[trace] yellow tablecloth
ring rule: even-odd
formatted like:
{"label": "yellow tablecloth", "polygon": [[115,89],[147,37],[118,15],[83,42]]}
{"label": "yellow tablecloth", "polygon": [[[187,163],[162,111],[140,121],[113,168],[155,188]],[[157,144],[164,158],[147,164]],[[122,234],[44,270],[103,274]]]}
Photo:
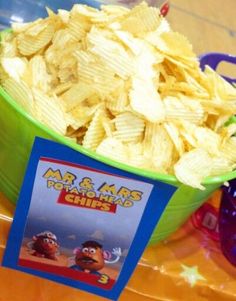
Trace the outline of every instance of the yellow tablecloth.
{"label": "yellow tablecloth", "polygon": [[[208,236],[199,230],[195,229],[190,220],[178,231],[170,238],[157,246],[147,248],[127,286],[121,295],[120,300],[123,301],[155,300],[198,301],[227,301],[236,300],[236,269],[225,259],[221,253],[217,242],[212,241]],[[75,289],[33,276],[1,267],[0,270],[0,301],[20,301],[24,300],[35,301],[52,301],[56,300],[65,301],[95,301],[104,299]],[[0,258],[2,258],[14,210],[4,196],[0,193]],[[220,194],[218,192],[210,201],[216,207],[218,206]]]}

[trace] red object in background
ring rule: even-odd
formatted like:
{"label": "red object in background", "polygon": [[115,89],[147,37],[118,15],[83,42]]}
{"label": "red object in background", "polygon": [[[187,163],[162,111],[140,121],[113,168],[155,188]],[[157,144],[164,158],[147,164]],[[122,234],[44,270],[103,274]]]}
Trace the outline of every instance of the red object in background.
{"label": "red object in background", "polygon": [[195,228],[199,230],[205,234],[210,238],[215,241],[219,241],[220,243],[221,250],[226,259],[234,266],[236,267],[236,180],[229,181],[229,187],[223,187],[222,191],[222,195],[220,201],[219,208],[210,203],[206,203],[201,207],[192,215],[191,219],[193,224]]}
{"label": "red object in background", "polygon": [[218,209],[217,209],[212,205],[208,203],[206,203],[198,209],[191,217],[193,225],[198,229],[208,235],[211,239],[215,241],[219,241],[219,230],[218,213]]}
{"label": "red object in background", "polygon": [[170,7],[169,2],[166,2],[161,6],[160,11],[162,16],[165,17],[166,16],[168,12]]}

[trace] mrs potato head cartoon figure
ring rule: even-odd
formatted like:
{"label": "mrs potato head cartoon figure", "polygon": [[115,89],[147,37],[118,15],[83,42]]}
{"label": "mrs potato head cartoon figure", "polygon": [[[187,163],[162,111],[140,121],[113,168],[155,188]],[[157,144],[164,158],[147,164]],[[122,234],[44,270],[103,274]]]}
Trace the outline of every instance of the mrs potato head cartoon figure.
{"label": "mrs potato head cartoon figure", "polygon": [[[70,267],[71,268],[75,270],[82,271],[86,273],[88,273],[96,275],[102,275],[98,271],[102,269],[105,265],[105,263],[109,263],[109,264],[118,262],[121,256],[121,249],[119,248],[114,248],[112,253],[108,251],[104,251],[102,245],[95,241],[87,241],[82,244],[82,248],[76,248],[73,253],[75,254],[75,264]],[[112,258],[112,254],[117,257],[113,260],[108,260]]]}
{"label": "mrs potato head cartoon figure", "polygon": [[28,247],[34,252],[30,253],[34,256],[53,260],[57,260],[57,255],[59,251],[59,246],[56,235],[49,231],[45,231],[33,236],[32,240],[28,245]]}

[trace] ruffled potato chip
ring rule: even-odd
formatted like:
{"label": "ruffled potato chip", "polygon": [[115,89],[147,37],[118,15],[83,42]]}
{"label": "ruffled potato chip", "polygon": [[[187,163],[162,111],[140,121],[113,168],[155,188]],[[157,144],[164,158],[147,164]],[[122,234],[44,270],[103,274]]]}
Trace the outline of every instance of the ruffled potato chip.
{"label": "ruffled potato chip", "polygon": [[100,144],[103,139],[105,135],[105,131],[103,125],[103,118],[106,113],[102,107],[101,109],[97,110],[87,130],[83,140],[82,145],[86,148],[88,148],[92,150],[96,150],[97,146]]}
{"label": "ruffled potato chip", "polygon": [[66,10],[62,9],[58,9],[58,15],[60,18],[63,24],[66,24],[64,25],[68,24],[70,17],[70,12]]}
{"label": "ruffled potato chip", "polygon": [[137,78],[133,78],[132,83],[132,88],[129,95],[130,99],[130,104],[133,111],[142,116],[151,122],[162,122],[165,118],[165,111],[163,103],[158,93],[155,88],[154,83],[150,82]]}
{"label": "ruffled potato chip", "polygon": [[117,89],[121,82],[121,79],[115,77],[115,72],[110,69],[103,64],[96,56],[90,53],[85,53],[85,51],[76,51],[75,55],[78,61],[78,75],[80,80],[85,83],[91,86],[100,96],[104,98],[111,93]]}
{"label": "ruffled potato chip", "polygon": [[111,15],[114,16],[115,14],[116,18],[118,16],[124,16],[128,14],[130,10],[127,8],[123,6],[117,5],[108,4],[106,5],[101,5],[102,12],[103,10],[107,15]]}
{"label": "ruffled potato chip", "polygon": [[7,78],[7,79],[3,81],[2,85],[3,87],[6,91],[12,98],[14,100],[28,113],[32,115],[34,115],[35,106],[34,103],[34,99],[32,93],[32,91],[27,85],[24,81],[17,81],[12,78]]}
{"label": "ruffled potato chip", "polygon": [[89,122],[91,121],[95,113],[101,106],[100,104],[97,104],[90,106],[89,107],[84,104],[82,105],[77,107],[66,113],[67,126],[69,126],[76,130],[82,127],[88,127]]}
{"label": "ruffled potato chip", "polygon": [[163,125],[156,123],[147,123],[146,128],[145,135],[143,143],[144,147],[144,155],[149,158],[149,162],[151,162],[153,166],[156,171],[164,173],[168,173],[173,165],[173,161],[176,159],[174,155],[174,145],[168,133]]}
{"label": "ruffled potato chip", "polygon": [[107,66],[107,68],[122,78],[125,79],[134,73],[134,60],[124,48],[121,44],[117,42],[107,38],[103,33],[103,31],[99,31],[94,29],[87,35],[88,43],[92,43],[92,47],[90,49],[91,52],[98,56],[102,63]]}
{"label": "ruffled potato chip", "polygon": [[224,143],[232,136],[236,134],[236,123],[232,123],[234,124],[231,124],[226,127],[222,127],[219,131],[219,135],[221,136],[223,143]]}
{"label": "ruffled potato chip", "polygon": [[29,34],[34,35],[35,35],[39,34],[42,30],[46,28],[46,23],[43,22],[42,18],[38,18],[38,19],[32,22],[24,23],[17,23],[13,22],[12,25],[13,32],[18,34],[26,31],[29,30]]}
{"label": "ruffled potato chip", "polygon": [[127,164],[135,166],[139,168],[146,168],[151,169],[153,168],[152,163],[152,162],[149,157],[144,155],[144,148],[142,143],[128,143],[127,146],[128,158],[129,158],[127,162],[126,162]]}
{"label": "ruffled potato chip", "polygon": [[115,126],[113,121],[106,116],[105,115],[102,121],[103,129],[104,127],[106,137],[113,137],[113,133],[115,132]]}
{"label": "ruffled potato chip", "polygon": [[25,74],[24,79],[30,86],[38,89],[44,92],[45,93],[49,92],[50,88],[51,76],[49,75],[45,61],[43,57],[39,55],[36,55],[30,59],[28,69],[28,74]]}
{"label": "ruffled potato chip", "polygon": [[87,32],[89,31],[90,27],[89,23],[84,21],[84,23],[81,19],[75,18],[71,18],[68,23],[68,32],[78,41],[82,40],[86,35]]}
{"label": "ruffled potato chip", "polygon": [[56,86],[52,91],[53,94],[60,95],[64,93],[69,90],[72,86],[73,84],[70,82],[64,82],[66,83],[62,83]]}
{"label": "ruffled potato chip", "polygon": [[112,97],[114,96],[108,96],[106,99],[106,106],[110,111],[111,113],[115,115],[123,112],[126,111],[130,110],[129,105],[129,101],[128,96],[126,91],[121,91],[118,96]]}
{"label": "ruffled potato chip", "polygon": [[59,100],[56,96],[52,97],[47,96],[47,95],[42,93],[40,90],[33,88],[32,90],[35,103],[34,112],[33,114],[36,119],[45,124],[50,128],[54,129],[57,132],[63,135],[67,134],[66,133],[66,128],[67,128],[65,116],[63,108],[59,101]]}
{"label": "ruffled potato chip", "polygon": [[164,125],[165,128],[168,133],[170,138],[175,146],[176,149],[180,157],[181,156],[182,156],[185,150],[184,145],[184,141],[181,139],[180,134],[180,130],[178,126],[172,122],[166,122]]}
{"label": "ruffled potato chip", "polygon": [[185,58],[192,58],[196,61],[196,56],[192,49],[192,46],[185,36],[184,36],[179,33],[171,31],[166,32],[162,33],[161,38],[161,39],[163,43],[160,44],[159,49],[163,52],[174,57]]}
{"label": "ruffled potato chip", "polygon": [[143,134],[145,125],[144,120],[140,118],[129,112],[125,112],[116,116],[114,120],[116,131],[114,132],[114,136],[115,138],[124,142],[137,142],[141,141]]}
{"label": "ruffled potato chip", "polygon": [[6,31],[1,33],[0,48],[1,49],[0,51],[1,55],[0,56],[3,58],[7,58],[16,57],[19,55],[17,47],[17,43],[16,38],[15,38],[13,33],[11,32]]}
{"label": "ruffled potato chip", "polygon": [[197,148],[183,154],[179,160],[174,166],[175,174],[178,180],[183,183],[190,186],[203,190],[204,190],[204,186],[201,185],[201,183],[205,177],[209,176],[211,173],[212,159],[210,155],[204,150],[200,148]]}
{"label": "ruffled potato chip", "polygon": [[127,163],[129,159],[128,149],[121,141],[116,139],[116,138],[111,137],[107,137],[100,143],[96,150],[97,153],[104,156],[108,157],[116,161],[124,163],[128,164]]}
{"label": "ruffled potato chip", "polygon": [[73,16],[75,16],[84,17],[84,18],[89,20],[91,24],[92,23],[101,22],[105,22],[107,19],[107,15],[102,11],[92,7],[85,5],[75,4],[73,7],[71,12]]}
{"label": "ruffled potato chip", "polygon": [[207,65],[204,71],[204,72],[207,76],[207,80],[209,83],[209,87],[215,97],[221,99],[227,100],[231,100],[235,101],[236,97],[236,90],[231,84],[226,81],[213,70],[208,66]]}
{"label": "ruffled potato chip", "polygon": [[213,176],[222,175],[228,172],[232,171],[233,167],[229,160],[223,157],[213,157],[212,160],[211,170],[209,176]]}
{"label": "ruffled potato chip", "polygon": [[156,30],[160,24],[162,18],[161,18],[159,9],[152,7],[148,7],[148,5],[144,2],[142,2],[139,6],[135,7],[127,16],[124,21],[121,22],[121,28],[125,31],[131,32],[133,34],[139,36],[140,34]]}
{"label": "ruffled potato chip", "polygon": [[65,92],[61,97],[65,103],[66,109],[68,111],[70,111],[76,107],[85,100],[92,96],[94,93],[93,89],[88,85],[82,82],[80,82],[77,84],[72,85],[70,89]]}
{"label": "ruffled potato chip", "polygon": [[214,155],[219,155],[221,144],[222,140],[219,134],[216,133],[212,130],[208,128],[200,127],[196,127],[194,131],[194,136],[196,140],[196,146],[200,148],[201,147],[207,151],[208,151],[209,154]]}
{"label": "ruffled potato chip", "polygon": [[17,37],[17,44],[19,52],[23,55],[28,56],[34,54],[50,43],[51,40],[55,31],[55,27],[53,23],[45,22],[41,22],[43,23],[38,24],[32,28],[30,28],[25,31],[20,33]]}
{"label": "ruffled potato chip", "polygon": [[26,73],[28,62],[25,58],[13,57],[3,57],[0,61],[0,65],[2,70],[1,73],[1,78],[5,77],[6,78],[11,78],[18,82],[20,82],[20,81],[25,73]]}
{"label": "ruffled potato chip", "polygon": [[185,98],[180,96],[180,98],[171,96],[168,97],[165,97],[163,100],[165,106],[166,114],[166,118],[168,121],[177,120],[179,120],[177,119],[189,121],[195,124],[202,124],[205,118],[205,112],[200,102],[192,98]]}
{"label": "ruffled potato chip", "polygon": [[233,165],[236,163],[236,137],[232,136],[234,137],[230,137],[227,141],[225,141],[221,147],[221,156],[225,158]]}

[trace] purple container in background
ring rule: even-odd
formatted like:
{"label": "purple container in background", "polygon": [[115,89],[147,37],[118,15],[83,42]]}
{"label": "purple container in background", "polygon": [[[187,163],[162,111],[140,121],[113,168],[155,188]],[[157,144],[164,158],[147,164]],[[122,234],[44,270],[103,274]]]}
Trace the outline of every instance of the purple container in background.
{"label": "purple container in background", "polygon": [[223,192],[220,210],[219,217],[219,231],[221,246],[222,251],[225,256],[232,264],[236,266],[236,179],[231,181],[229,187],[224,187]]}
{"label": "purple container in background", "polygon": [[[221,248],[224,255],[232,265],[236,266],[236,179],[229,182],[229,187],[223,187],[223,191],[220,209],[219,214],[219,233]],[[203,71],[206,65],[210,66],[212,69],[216,70],[219,64],[224,61],[231,63],[236,65],[236,56],[229,55],[220,53],[208,53],[203,55],[199,57],[200,62],[200,66]],[[225,76],[221,76],[224,78],[230,83],[232,84],[236,83],[236,79],[230,78]],[[229,123],[236,123],[236,117],[232,117]]]}
{"label": "purple container in background", "polygon": [[[207,53],[200,56],[199,58],[200,62],[200,66],[203,71],[206,65],[209,65],[212,69],[216,70],[218,66],[221,62],[227,62],[229,63],[236,64],[236,56],[231,55],[227,54],[211,52],[212,53]],[[221,75],[223,78],[227,80],[230,84],[236,83],[236,79],[235,79]]]}

